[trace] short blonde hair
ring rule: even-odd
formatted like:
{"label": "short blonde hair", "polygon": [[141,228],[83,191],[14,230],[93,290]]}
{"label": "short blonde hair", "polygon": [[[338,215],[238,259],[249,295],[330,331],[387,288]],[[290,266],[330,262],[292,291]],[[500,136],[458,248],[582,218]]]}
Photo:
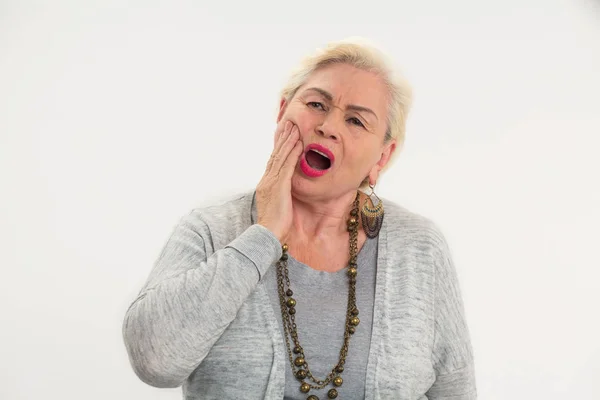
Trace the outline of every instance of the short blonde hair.
{"label": "short blonde hair", "polygon": [[[392,62],[381,50],[363,38],[353,37],[342,40],[328,43],[324,48],[318,49],[314,53],[303,59],[298,67],[293,71],[281,92],[281,96],[289,102],[300,88],[315,71],[326,66],[338,63],[344,63],[360,69],[375,73],[380,76],[388,90],[390,99],[388,110],[387,126],[384,143],[396,138],[397,148],[391,158],[395,158],[402,148],[405,139],[406,121],[412,102],[412,88]],[[390,159],[384,170],[391,165],[392,159]]]}

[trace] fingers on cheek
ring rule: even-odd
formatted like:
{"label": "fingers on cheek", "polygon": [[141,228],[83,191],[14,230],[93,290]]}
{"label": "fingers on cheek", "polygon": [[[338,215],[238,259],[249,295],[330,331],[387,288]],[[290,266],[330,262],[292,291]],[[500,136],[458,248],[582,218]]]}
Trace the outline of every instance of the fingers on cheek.
{"label": "fingers on cheek", "polygon": [[292,123],[292,126],[290,131],[290,135],[293,136],[297,137],[299,133],[299,129],[297,125]]}
{"label": "fingers on cheek", "polygon": [[281,121],[278,125],[275,131],[274,138],[275,143],[276,143],[281,139],[285,137],[286,131],[286,125],[285,121]]}
{"label": "fingers on cheek", "polygon": [[275,132],[275,141],[277,141],[281,139],[284,139],[286,135],[286,125],[284,124],[279,124],[276,129]]}
{"label": "fingers on cheek", "polygon": [[280,138],[284,139],[297,132],[299,135],[299,129],[297,125],[293,122],[289,120],[282,120],[277,127],[275,137],[275,142]]}

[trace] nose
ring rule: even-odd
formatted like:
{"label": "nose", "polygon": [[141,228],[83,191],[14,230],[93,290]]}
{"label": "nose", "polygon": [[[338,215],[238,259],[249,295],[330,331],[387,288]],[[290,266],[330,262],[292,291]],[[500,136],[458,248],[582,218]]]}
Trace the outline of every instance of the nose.
{"label": "nose", "polygon": [[325,138],[329,138],[337,141],[340,136],[340,132],[342,128],[343,124],[342,118],[336,116],[334,112],[330,112],[325,116],[323,121],[317,128],[317,133],[321,136]]}

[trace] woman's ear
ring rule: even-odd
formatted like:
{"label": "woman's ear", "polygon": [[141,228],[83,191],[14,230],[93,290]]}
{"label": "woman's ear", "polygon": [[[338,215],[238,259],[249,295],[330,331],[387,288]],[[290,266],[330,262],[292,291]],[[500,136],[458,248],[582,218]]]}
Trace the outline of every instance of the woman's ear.
{"label": "woman's ear", "polygon": [[392,139],[387,143],[386,143],[378,164],[380,167],[380,169],[383,169],[387,164],[391,158],[392,155],[396,149],[397,143],[396,144],[396,139]]}
{"label": "woman's ear", "polygon": [[282,98],[280,102],[280,106],[277,118],[277,123],[279,123],[284,115],[288,104],[285,98]]}
{"label": "woman's ear", "polygon": [[370,171],[369,176],[369,184],[375,185],[379,176],[380,172],[385,166],[389,161],[393,153],[396,149],[396,140],[392,139],[387,143],[385,144],[382,152],[380,158]]}

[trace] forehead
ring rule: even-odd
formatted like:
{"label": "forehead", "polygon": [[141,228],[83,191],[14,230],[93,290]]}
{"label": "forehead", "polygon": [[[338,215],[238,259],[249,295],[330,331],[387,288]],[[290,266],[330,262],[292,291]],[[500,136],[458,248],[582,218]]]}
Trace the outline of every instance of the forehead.
{"label": "forehead", "polygon": [[358,105],[369,108],[376,112],[379,118],[385,116],[388,102],[388,92],[382,79],[374,73],[362,70],[346,64],[334,64],[321,68],[314,72],[300,89],[300,93],[304,92],[307,88],[316,87],[322,89],[332,94],[334,103],[340,106],[348,104]]}

